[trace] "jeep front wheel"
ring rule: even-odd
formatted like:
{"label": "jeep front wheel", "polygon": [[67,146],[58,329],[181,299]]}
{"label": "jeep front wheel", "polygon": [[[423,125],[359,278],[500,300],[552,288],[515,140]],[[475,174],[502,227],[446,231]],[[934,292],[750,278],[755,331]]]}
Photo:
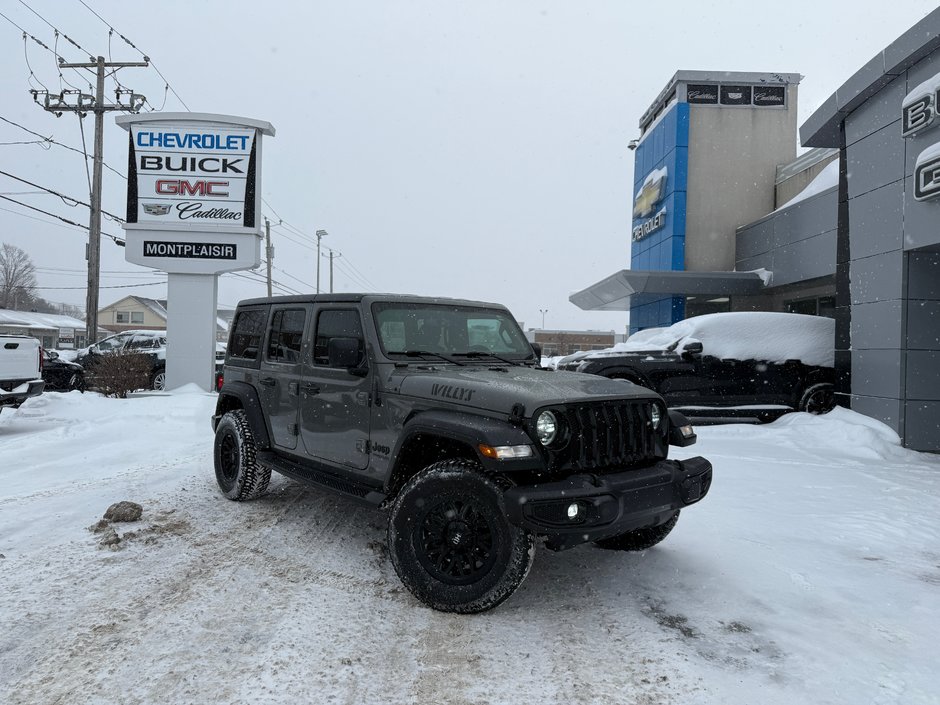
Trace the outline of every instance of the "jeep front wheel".
{"label": "jeep front wheel", "polygon": [[503,505],[503,492],[494,480],[484,475],[478,464],[464,460],[449,460],[430,465],[407,482],[391,505],[388,527],[388,546],[393,565],[402,582],[415,597],[433,609],[446,612],[477,613],[493,608],[509,597],[523,581],[531,567],[534,554],[534,541],[531,533],[508,522]]}
{"label": "jeep front wheel", "polygon": [[665,539],[675,526],[679,517],[679,511],[665,523],[656,526],[639,529],[616,536],[596,541],[595,545],[603,549],[627,551],[642,551],[653,547]]}
{"label": "jeep front wheel", "polygon": [[214,447],[214,463],[217,482],[223,494],[228,498],[235,501],[243,501],[256,498],[266,491],[271,477],[271,469],[258,462],[256,455],[256,447],[252,432],[244,411],[238,409],[226,413],[220,420],[217,426]]}

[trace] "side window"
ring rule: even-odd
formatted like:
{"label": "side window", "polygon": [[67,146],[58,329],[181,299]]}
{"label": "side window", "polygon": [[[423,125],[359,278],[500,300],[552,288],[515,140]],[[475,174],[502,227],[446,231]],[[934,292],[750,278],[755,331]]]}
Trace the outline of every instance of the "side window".
{"label": "side window", "polygon": [[291,363],[298,362],[301,356],[301,349],[305,320],[305,309],[281,309],[274,312],[272,320],[267,349],[266,359],[270,361]]}
{"label": "side window", "polygon": [[350,337],[359,340],[360,352],[363,348],[363,334],[358,311],[352,310],[323,310],[318,314],[314,348],[314,365],[327,365],[329,361],[328,356],[329,341],[336,337]]}
{"label": "side window", "polygon": [[261,309],[239,311],[234,322],[230,344],[228,349],[230,357],[246,360],[257,360],[259,355],[262,337],[264,330],[266,314],[266,310]]}

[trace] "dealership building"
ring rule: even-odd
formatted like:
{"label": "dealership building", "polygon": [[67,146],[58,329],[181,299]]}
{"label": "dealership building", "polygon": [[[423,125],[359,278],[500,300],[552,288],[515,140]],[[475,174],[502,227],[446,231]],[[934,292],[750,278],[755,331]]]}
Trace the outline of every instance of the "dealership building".
{"label": "dealership building", "polygon": [[858,70],[799,129],[801,145],[812,149],[796,157],[798,74],[678,71],[640,120],[640,136],[636,143],[630,266],[570,296],[582,309],[630,311],[630,331],[666,325],[700,313],[734,310],[792,311],[836,318],[835,358],[838,402],[890,425],[909,448],[940,452],[940,103],[940,10],[935,10]]}

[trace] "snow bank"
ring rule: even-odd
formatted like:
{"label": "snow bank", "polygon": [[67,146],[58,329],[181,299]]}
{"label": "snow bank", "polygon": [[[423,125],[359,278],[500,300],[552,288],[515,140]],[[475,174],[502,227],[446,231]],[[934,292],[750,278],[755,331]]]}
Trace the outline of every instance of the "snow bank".
{"label": "snow bank", "polygon": [[805,188],[790,200],[773,212],[777,212],[832,188],[838,186],[839,170],[839,160],[837,159],[828,164]]}

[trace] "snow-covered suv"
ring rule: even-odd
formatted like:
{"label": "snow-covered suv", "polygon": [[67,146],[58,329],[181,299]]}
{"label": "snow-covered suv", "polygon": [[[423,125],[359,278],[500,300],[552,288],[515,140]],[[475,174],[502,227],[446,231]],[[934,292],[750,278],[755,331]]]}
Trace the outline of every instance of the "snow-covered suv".
{"label": "snow-covered suv", "polygon": [[536,537],[555,551],[592,541],[612,550],[643,550],[661,542],[675,525],[681,509],[702,499],[710,488],[712,468],[706,459],[667,460],[669,445],[693,444],[695,433],[680,413],[669,414],[661,396],[644,388],[589,375],[551,372],[537,368],[539,357],[508,310],[498,305],[471,301],[386,295],[340,294],[243,300],[237,308],[229,340],[222,387],[213,421],[215,477],[225,497],[238,501],[256,498],[266,490],[272,470],[388,510],[387,543],[393,566],[406,587],[422,602],[438,610],[467,613],[484,611],[502,602],[519,586],[531,567]]}

